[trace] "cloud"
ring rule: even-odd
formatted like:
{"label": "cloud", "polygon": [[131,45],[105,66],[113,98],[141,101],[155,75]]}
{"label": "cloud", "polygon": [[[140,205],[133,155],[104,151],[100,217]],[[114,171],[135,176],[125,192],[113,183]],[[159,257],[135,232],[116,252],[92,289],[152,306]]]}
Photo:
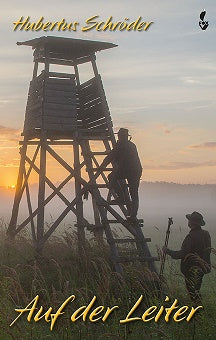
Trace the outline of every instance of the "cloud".
{"label": "cloud", "polygon": [[7,99],[4,99],[0,98],[0,106],[3,106],[9,103],[11,100]]}
{"label": "cloud", "polygon": [[202,84],[201,80],[193,78],[194,77],[190,77],[186,76],[187,77],[183,77],[182,80],[185,84],[192,84],[190,85],[197,84]]}
{"label": "cloud", "polygon": [[6,161],[0,160],[0,168],[18,168],[19,166],[19,160],[15,159],[12,159],[10,162]]}
{"label": "cloud", "polygon": [[143,166],[143,169],[150,170],[174,170],[189,169],[203,167],[212,167],[216,166],[216,161],[206,161],[204,162],[171,162],[166,164],[156,165],[155,166],[149,165]]}
{"label": "cloud", "polygon": [[18,146],[18,142],[20,138],[20,131],[21,130],[10,127],[8,127],[1,125],[0,126],[0,149],[13,149],[17,147]]}
{"label": "cloud", "polygon": [[175,132],[176,133],[181,133],[181,134],[186,132],[186,131],[185,127],[184,127],[180,125],[174,124],[176,125],[172,124],[158,123],[159,124],[155,124],[154,123],[153,128],[159,131],[163,131],[163,133],[168,134]]}
{"label": "cloud", "polygon": [[189,148],[194,149],[212,149],[216,148],[216,142],[207,142],[197,145],[193,145],[189,146]]}
{"label": "cloud", "polygon": [[14,134],[18,134],[20,131],[17,129],[9,127],[7,127],[0,125],[0,136],[4,136]]}

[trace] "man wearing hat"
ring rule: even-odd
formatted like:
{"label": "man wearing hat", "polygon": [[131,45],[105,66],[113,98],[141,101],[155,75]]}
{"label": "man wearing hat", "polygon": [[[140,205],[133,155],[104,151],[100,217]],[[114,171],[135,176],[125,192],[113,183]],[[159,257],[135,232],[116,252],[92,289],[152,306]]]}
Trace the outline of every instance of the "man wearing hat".
{"label": "man wearing hat", "polygon": [[132,223],[137,221],[136,217],[139,203],[138,192],[139,185],[142,172],[142,168],[141,164],[135,144],[131,142],[128,138],[129,136],[128,129],[120,128],[118,132],[118,140],[116,144],[110,152],[105,158],[100,167],[101,170],[110,163],[114,164],[113,165],[113,170],[108,176],[110,187],[114,189],[118,196],[119,197],[111,202],[119,204],[125,203],[125,197],[123,188],[121,186],[121,179],[127,179],[128,183],[131,200],[131,204],[130,215],[127,219]]}
{"label": "man wearing hat", "polygon": [[163,251],[169,255],[174,259],[181,259],[181,272],[184,274],[186,287],[190,295],[192,301],[196,303],[200,303],[200,290],[202,282],[203,276],[211,271],[210,255],[211,251],[211,239],[208,231],[202,229],[201,227],[205,225],[205,221],[203,220],[203,216],[198,212],[195,211],[191,214],[187,214],[186,217],[188,220],[188,227],[191,229],[189,233],[185,238],[182,244],[181,250],[177,251],[171,250],[163,246]]}

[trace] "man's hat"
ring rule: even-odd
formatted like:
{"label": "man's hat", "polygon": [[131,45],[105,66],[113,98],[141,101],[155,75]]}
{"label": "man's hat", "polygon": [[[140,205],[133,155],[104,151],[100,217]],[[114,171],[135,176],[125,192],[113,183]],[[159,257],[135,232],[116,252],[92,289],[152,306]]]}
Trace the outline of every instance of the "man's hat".
{"label": "man's hat", "polygon": [[129,132],[128,129],[124,128],[120,128],[117,134],[123,136],[129,136]]}
{"label": "man's hat", "polygon": [[186,218],[193,223],[198,225],[200,226],[204,226],[205,224],[205,222],[202,215],[196,211],[195,210],[192,214],[188,214],[187,213]]}

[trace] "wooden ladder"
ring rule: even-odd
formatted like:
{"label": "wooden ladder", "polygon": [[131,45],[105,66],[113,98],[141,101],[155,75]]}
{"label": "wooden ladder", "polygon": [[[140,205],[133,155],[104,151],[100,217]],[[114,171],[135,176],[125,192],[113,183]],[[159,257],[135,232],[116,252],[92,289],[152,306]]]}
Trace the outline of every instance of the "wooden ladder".
{"label": "wooden ladder", "polygon": [[[127,219],[130,201],[128,201],[129,205],[123,204],[114,204],[122,213],[119,213],[110,200],[112,196],[116,199],[116,193],[109,189],[108,180],[105,172],[112,171],[112,167],[105,168],[101,174],[104,183],[98,183],[97,178],[99,163],[96,156],[105,156],[110,152],[111,148],[109,142],[109,138],[105,139],[103,138],[103,142],[105,149],[104,151],[92,151],[88,140],[84,140],[80,139],[80,144],[84,161],[86,165],[86,170],[88,174],[90,183],[89,190],[92,196],[93,206],[95,221],[95,225],[91,225],[92,231],[100,229],[105,232],[106,239],[111,251],[111,258],[114,264],[115,270],[123,276],[123,270],[122,263],[138,262],[147,263],[150,271],[157,273],[155,262],[159,258],[151,256],[151,254],[147,242],[151,242],[151,238],[145,238],[141,229],[143,226],[143,220],[138,220],[132,225]],[[121,244],[134,244],[136,247],[136,253],[132,256],[121,256],[118,246]],[[115,225],[119,224],[125,228],[130,234],[130,238],[115,238],[111,226]],[[106,199],[102,196],[101,189],[107,188],[108,191]],[[124,188],[129,197],[126,181],[123,182]],[[108,212],[112,217],[112,219],[108,217]]]}

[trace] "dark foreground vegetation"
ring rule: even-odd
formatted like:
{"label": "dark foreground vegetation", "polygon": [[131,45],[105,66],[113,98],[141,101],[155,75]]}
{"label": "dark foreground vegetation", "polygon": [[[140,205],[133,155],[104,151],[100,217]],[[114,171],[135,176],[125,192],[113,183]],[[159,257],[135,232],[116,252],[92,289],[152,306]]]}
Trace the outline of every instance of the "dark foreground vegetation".
{"label": "dark foreground vegetation", "polygon": [[[215,339],[216,329],[215,319],[216,309],[215,273],[214,271],[205,278],[203,293],[203,304],[204,308],[199,315],[189,322],[183,321],[176,324],[171,317],[169,322],[165,322],[164,317],[160,319],[157,323],[153,320],[149,322],[137,321],[120,325],[120,319],[124,319],[138,298],[143,295],[143,300],[138,309],[133,316],[140,316],[148,307],[165,305],[164,299],[167,294],[171,301],[178,298],[180,307],[186,305],[190,306],[190,302],[184,288],[183,280],[175,263],[171,262],[167,264],[165,291],[164,296],[158,296],[157,282],[144,265],[136,264],[125,266],[125,281],[123,282],[114,271],[110,262],[107,249],[100,249],[93,240],[88,242],[86,251],[81,258],[78,254],[76,248],[76,235],[72,233],[66,234],[62,238],[50,240],[42,256],[38,257],[34,252],[31,243],[20,237],[14,242],[5,241],[4,227],[2,222],[0,257],[0,339],[114,339]],[[50,329],[50,322],[46,322],[43,318],[36,323],[32,317],[31,322],[27,321],[28,312],[23,315],[10,327],[11,322],[19,315],[14,309],[21,309],[27,306],[36,295],[40,297],[38,307],[43,306],[45,312],[52,306],[54,314],[61,304],[71,295],[75,295],[76,299],[67,306],[56,322],[52,331]],[[106,321],[90,322],[88,316],[85,322],[81,319],[73,323],[70,318],[74,311],[84,305],[88,305],[94,296],[98,297],[94,307],[101,305],[108,307],[118,305],[119,309],[112,313]]]}

